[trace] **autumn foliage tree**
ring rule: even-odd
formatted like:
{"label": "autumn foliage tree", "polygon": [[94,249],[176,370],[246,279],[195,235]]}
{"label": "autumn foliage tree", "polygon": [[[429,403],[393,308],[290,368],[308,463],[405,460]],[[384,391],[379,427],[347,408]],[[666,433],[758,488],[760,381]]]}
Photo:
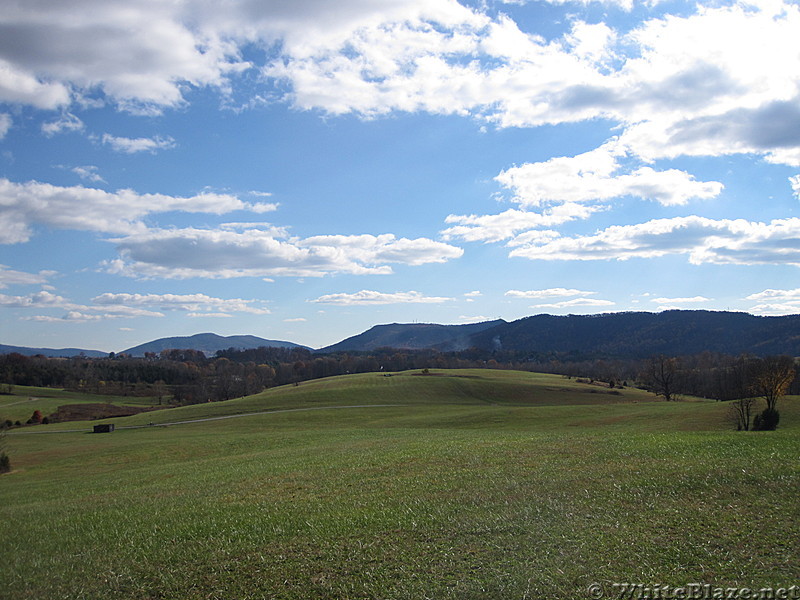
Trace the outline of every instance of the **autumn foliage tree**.
{"label": "autumn foliage tree", "polygon": [[765,358],[754,361],[751,379],[751,387],[753,394],[764,398],[766,405],[766,409],[754,418],[754,429],[761,430],[773,430],[777,428],[780,416],[776,406],[779,398],[786,394],[795,378],[796,374],[794,359],[788,356],[770,356]]}

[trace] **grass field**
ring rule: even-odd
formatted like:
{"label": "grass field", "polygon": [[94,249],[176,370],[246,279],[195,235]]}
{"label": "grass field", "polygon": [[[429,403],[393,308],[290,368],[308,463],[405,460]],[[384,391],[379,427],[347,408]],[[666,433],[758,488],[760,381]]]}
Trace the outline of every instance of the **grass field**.
{"label": "grass field", "polygon": [[[266,411],[262,414],[179,425],[118,430],[113,433],[10,434],[7,443],[15,471],[0,478],[0,510],[5,526],[0,541],[0,598],[255,599],[591,598],[586,589],[593,581],[605,585],[606,597],[616,597],[612,583],[770,587],[800,585],[800,485],[800,411],[797,397],[781,400],[782,423],[778,432],[750,433],[730,431],[723,404],[703,401],[663,403],[638,390],[611,391],[554,376],[502,371],[439,371],[425,377],[416,373],[353,375],[283,387],[244,399],[181,408],[114,420],[116,426],[173,422]],[[46,426],[52,432],[91,424],[66,423]]]}
{"label": "grass field", "polygon": [[24,423],[30,418],[35,410],[39,410],[44,417],[58,410],[58,406],[70,404],[108,403],[122,406],[131,406],[142,407],[157,406],[158,402],[156,398],[148,397],[117,396],[103,395],[90,395],[78,392],[50,388],[26,386],[13,386],[13,393],[0,395],[0,420],[20,421]]}

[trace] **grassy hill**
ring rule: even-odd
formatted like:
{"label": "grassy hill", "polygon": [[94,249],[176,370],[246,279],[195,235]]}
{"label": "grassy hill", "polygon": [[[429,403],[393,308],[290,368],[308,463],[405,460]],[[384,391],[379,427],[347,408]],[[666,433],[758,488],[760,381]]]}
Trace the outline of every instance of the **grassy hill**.
{"label": "grassy hill", "polygon": [[[694,401],[666,403],[635,389],[613,390],[554,376],[502,371],[420,372],[352,375],[279,388],[251,397],[116,419],[117,426],[182,421],[270,411],[262,414],[169,426],[119,430],[112,434],[8,435],[14,473],[0,477],[0,505],[7,531],[0,539],[0,598],[230,598],[245,599],[588,598],[587,585],[599,581],[613,598],[613,582],[680,585],[696,582],[717,586],[788,587],[800,579],[796,490],[800,479],[796,457],[800,434],[798,398],[782,399],[782,428],[765,434],[729,431],[721,403]],[[50,426],[49,431],[76,428],[70,423]]]}

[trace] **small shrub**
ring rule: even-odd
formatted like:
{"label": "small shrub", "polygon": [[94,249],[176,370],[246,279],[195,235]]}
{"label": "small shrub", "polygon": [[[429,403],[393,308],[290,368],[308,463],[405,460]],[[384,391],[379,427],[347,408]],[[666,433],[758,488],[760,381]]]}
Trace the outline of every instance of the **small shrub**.
{"label": "small shrub", "polygon": [[46,425],[47,424],[50,422],[48,417],[46,416],[42,418],[41,423]]}
{"label": "small shrub", "polygon": [[20,420],[18,420],[13,424],[17,427],[21,427],[22,424],[21,424]]}
{"label": "small shrub", "polygon": [[11,467],[10,460],[9,456],[3,451],[0,455],[0,474],[7,473],[11,471]]}
{"label": "small shrub", "polygon": [[41,423],[42,421],[42,415],[40,411],[39,410],[35,410],[32,415],[30,419],[30,422],[35,423]]}
{"label": "small shrub", "polygon": [[778,425],[780,416],[778,411],[774,409],[766,409],[761,413],[755,416],[753,427],[753,430],[760,431],[771,431],[776,430]]}

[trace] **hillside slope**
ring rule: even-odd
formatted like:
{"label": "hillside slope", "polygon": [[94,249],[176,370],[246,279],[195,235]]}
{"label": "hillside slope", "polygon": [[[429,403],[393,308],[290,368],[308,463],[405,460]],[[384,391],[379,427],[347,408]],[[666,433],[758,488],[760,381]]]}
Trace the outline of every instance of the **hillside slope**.
{"label": "hillside slope", "polygon": [[442,351],[453,351],[467,349],[470,345],[471,336],[484,330],[505,324],[503,319],[472,324],[456,325],[422,324],[423,323],[406,324],[395,323],[375,326],[362,333],[320,350],[320,352],[359,351],[368,351],[384,347],[413,350],[426,349],[434,349]]}

